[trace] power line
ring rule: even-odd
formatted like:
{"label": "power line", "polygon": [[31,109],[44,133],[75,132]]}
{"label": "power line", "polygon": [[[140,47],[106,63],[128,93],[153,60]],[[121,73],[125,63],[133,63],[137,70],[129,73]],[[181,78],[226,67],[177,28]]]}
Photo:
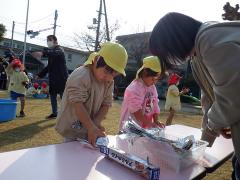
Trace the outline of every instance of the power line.
{"label": "power line", "polygon": [[[52,13],[40,19],[31,22],[28,22],[32,24],[34,23],[39,22],[45,19],[47,19],[49,17],[54,15]],[[50,18],[49,18],[50,19]]]}
{"label": "power line", "polygon": [[[41,21],[48,18],[51,19],[49,17],[53,16],[52,12],[51,14],[48,15],[42,18],[29,22],[29,24],[33,24]],[[8,23],[10,23],[11,22],[12,24],[12,20],[11,19],[1,16],[0,17],[4,19],[5,19],[5,23],[7,19]],[[26,25],[24,24],[26,23],[22,22],[15,21],[15,23],[21,25]]]}
{"label": "power line", "polygon": [[[51,16],[53,15],[51,14],[48,15],[42,18],[29,22],[29,24],[33,24],[41,21],[50,17]],[[18,24],[26,24],[23,22],[15,22]]]}
{"label": "power line", "polygon": [[[61,43],[59,44],[65,47],[67,47],[77,49],[82,49],[77,45],[76,44],[74,40],[74,36],[72,36],[60,33],[59,36],[60,38],[59,39]],[[40,42],[35,44],[39,44],[43,46],[42,43],[46,43],[46,38],[36,37],[35,36],[35,40]],[[17,34],[17,35],[24,36],[25,34],[23,32],[15,31],[13,32]],[[6,30],[9,32],[11,32],[11,30],[9,29]],[[28,42],[31,43],[31,42],[32,41]]]}

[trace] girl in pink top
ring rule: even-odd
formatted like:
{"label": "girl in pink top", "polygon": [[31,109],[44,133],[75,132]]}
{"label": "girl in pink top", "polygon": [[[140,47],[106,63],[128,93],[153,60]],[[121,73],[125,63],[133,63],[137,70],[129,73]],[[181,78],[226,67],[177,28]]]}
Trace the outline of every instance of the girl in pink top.
{"label": "girl in pink top", "polygon": [[134,119],[141,127],[146,128],[150,128],[158,126],[162,128],[166,126],[158,121],[158,116],[160,113],[160,109],[158,103],[158,96],[155,84],[159,78],[161,72],[160,65],[160,60],[155,56],[151,56],[143,59],[143,65],[138,71],[136,77],[126,89],[124,95],[124,99],[122,105],[120,121],[120,125],[119,129],[122,131],[123,126],[126,121],[130,117]]}

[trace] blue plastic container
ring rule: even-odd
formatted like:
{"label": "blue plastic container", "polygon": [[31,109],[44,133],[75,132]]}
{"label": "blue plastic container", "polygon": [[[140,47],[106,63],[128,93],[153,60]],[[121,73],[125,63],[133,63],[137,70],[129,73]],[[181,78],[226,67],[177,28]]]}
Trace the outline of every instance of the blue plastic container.
{"label": "blue plastic container", "polygon": [[16,100],[4,99],[0,99],[0,122],[3,122],[12,120],[16,118],[17,101]]}
{"label": "blue plastic container", "polygon": [[33,96],[32,94],[33,98],[40,99],[46,99],[47,98],[47,94],[33,94]]}

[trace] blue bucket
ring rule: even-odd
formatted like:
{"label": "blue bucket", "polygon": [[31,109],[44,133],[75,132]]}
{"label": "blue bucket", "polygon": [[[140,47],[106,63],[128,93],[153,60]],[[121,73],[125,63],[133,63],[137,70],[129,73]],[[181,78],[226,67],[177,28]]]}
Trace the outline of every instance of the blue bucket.
{"label": "blue bucket", "polygon": [[3,122],[12,120],[16,118],[17,101],[16,100],[4,99],[0,99],[0,122]]}
{"label": "blue bucket", "polygon": [[40,99],[46,99],[47,98],[47,94],[33,94],[33,96],[32,94],[33,98]]}

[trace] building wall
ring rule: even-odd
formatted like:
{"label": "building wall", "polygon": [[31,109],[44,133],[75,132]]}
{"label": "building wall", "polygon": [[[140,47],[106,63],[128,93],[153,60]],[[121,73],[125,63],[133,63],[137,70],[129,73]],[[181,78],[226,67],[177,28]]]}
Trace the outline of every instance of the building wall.
{"label": "building wall", "polygon": [[[63,47],[65,53],[66,63],[67,67],[69,71],[73,71],[76,68],[84,63],[87,58],[89,53],[87,52],[69,48],[65,47]],[[0,41],[0,46],[4,48],[0,48],[0,56],[4,56],[4,51],[6,51],[8,47],[9,49],[11,45],[11,39],[9,39],[5,38],[1,43]],[[18,55],[23,52],[23,47],[24,43],[22,41],[18,41],[14,40],[13,42],[14,52],[18,51],[17,52]],[[27,43],[27,50],[32,51],[40,51],[45,47],[43,46],[33,44]],[[47,60],[46,58],[42,58],[41,61],[46,67],[47,64]]]}
{"label": "building wall", "polygon": [[81,54],[79,53],[73,52],[65,50],[65,55],[67,67],[70,71],[72,71],[78,67],[82,65],[83,65],[86,60],[88,56],[88,54],[86,53],[83,54],[82,52]]}

